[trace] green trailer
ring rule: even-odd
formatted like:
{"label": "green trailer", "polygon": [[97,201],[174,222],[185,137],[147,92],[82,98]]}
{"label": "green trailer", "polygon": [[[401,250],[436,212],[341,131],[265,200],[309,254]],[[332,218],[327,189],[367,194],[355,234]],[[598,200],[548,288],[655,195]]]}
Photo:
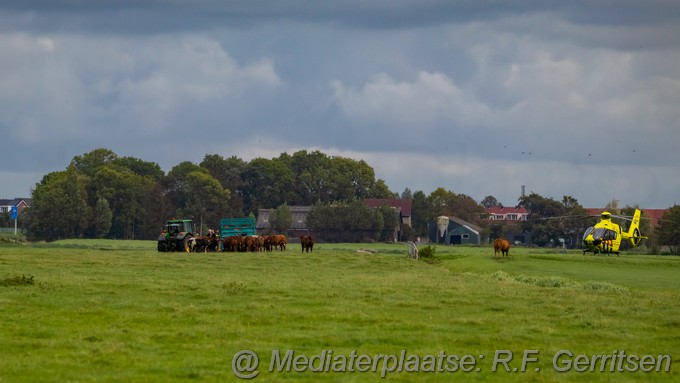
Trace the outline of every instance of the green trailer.
{"label": "green trailer", "polygon": [[220,234],[221,238],[225,238],[231,236],[245,236],[256,235],[255,223],[255,219],[251,217],[246,218],[224,218],[220,220]]}

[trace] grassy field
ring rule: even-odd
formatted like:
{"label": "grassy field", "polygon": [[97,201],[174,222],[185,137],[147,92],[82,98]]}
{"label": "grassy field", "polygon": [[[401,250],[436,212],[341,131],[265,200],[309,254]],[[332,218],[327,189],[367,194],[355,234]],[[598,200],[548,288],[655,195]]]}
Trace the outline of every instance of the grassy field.
{"label": "grassy field", "polygon": [[[680,258],[623,254],[619,257],[583,256],[578,252],[564,254],[536,249],[512,248],[510,258],[494,257],[490,247],[437,247],[435,259],[427,262],[406,259],[407,246],[394,244],[320,244],[313,254],[301,254],[299,246],[291,245],[286,253],[248,254],[157,254],[154,241],[73,240],[44,245],[0,245],[0,382],[237,382],[231,362],[240,350],[251,350],[259,354],[259,374],[252,380],[265,382],[372,381],[406,382],[493,381],[577,382],[680,381]],[[641,363],[627,362],[622,353],[647,360],[670,354],[670,372],[644,372]],[[333,370],[365,368],[364,363],[376,363],[366,372],[338,372]],[[596,360],[594,371],[582,366],[586,357]],[[610,355],[602,366],[594,355]],[[298,366],[284,355],[292,349]],[[273,359],[275,368],[291,371],[269,371]],[[245,366],[248,358],[235,364]]]}

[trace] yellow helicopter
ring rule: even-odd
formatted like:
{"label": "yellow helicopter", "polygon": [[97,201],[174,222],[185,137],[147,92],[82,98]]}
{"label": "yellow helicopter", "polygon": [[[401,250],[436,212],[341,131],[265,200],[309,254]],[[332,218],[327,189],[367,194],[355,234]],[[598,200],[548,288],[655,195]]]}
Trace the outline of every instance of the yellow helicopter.
{"label": "yellow helicopter", "polygon": [[[632,247],[637,246],[642,239],[648,238],[641,235],[639,228],[641,211],[636,209],[632,218],[626,217],[616,216],[607,211],[603,211],[600,217],[600,221],[593,226],[589,227],[584,233],[582,242],[584,246],[583,255],[589,252],[596,254],[620,254],[620,246],[623,241],[628,241]],[[624,231],[619,224],[612,222],[612,217],[626,219],[632,221],[627,231]]]}

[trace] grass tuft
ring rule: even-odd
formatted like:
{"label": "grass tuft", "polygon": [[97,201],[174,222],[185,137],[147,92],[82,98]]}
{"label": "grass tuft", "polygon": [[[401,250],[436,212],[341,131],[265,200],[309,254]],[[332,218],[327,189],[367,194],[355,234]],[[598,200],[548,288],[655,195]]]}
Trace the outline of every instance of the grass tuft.
{"label": "grass tuft", "polygon": [[29,276],[23,275],[5,275],[0,283],[1,286],[9,287],[10,286],[30,286],[35,284],[34,278],[35,277],[31,275]]}
{"label": "grass tuft", "polygon": [[630,291],[626,288],[609,282],[597,281],[587,281],[581,282],[560,277],[554,276],[542,276],[518,274],[510,274],[504,271],[496,271],[490,275],[492,279],[505,282],[515,282],[549,288],[563,288],[591,290],[617,292],[620,293],[627,293]]}

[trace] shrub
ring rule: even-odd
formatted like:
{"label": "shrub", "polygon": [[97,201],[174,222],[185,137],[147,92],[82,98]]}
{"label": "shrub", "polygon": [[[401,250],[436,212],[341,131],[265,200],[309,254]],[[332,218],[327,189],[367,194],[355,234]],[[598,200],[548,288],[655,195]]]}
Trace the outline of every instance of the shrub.
{"label": "shrub", "polygon": [[419,249],[418,254],[419,258],[432,259],[435,257],[436,247],[437,246],[429,245]]}

